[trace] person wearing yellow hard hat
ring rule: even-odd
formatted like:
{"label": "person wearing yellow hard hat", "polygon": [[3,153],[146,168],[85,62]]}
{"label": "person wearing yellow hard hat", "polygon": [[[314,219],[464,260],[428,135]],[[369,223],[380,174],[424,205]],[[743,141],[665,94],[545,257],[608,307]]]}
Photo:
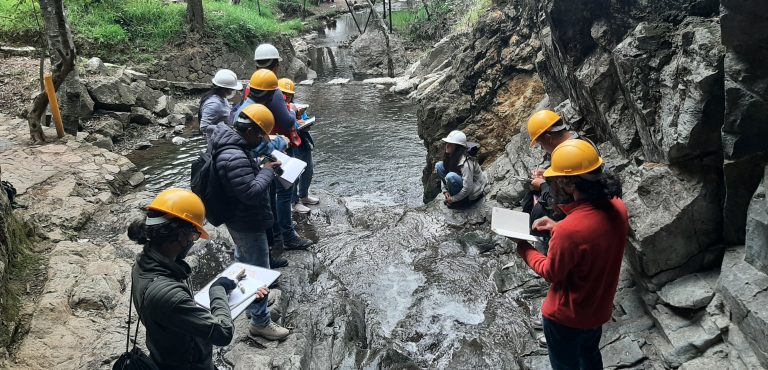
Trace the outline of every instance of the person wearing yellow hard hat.
{"label": "person wearing yellow hard hat", "polygon": [[[235,282],[225,277],[216,280],[209,289],[210,301],[210,310],[196,304],[187,282],[192,272],[190,266],[183,260],[198,238],[208,238],[208,234],[203,227],[205,216],[205,208],[200,198],[189,190],[172,188],[162,192],[147,206],[145,215],[140,219],[133,221],[128,228],[128,237],[144,247],[138,256],[132,271],[131,304],[135,305],[139,319],[146,328],[146,345],[150,352],[150,357],[158,368],[167,369],[183,367],[187,369],[213,369],[212,353],[213,345],[224,346],[230,343],[234,334],[234,327],[227,296],[236,286]],[[257,293],[259,299],[266,302],[267,290],[262,288]]]}
{"label": "person wearing yellow hard hat", "polygon": [[[223,220],[235,244],[235,258],[240,262],[271,269],[267,231],[273,227],[274,218],[270,202],[270,188],[281,163],[277,161],[266,161],[260,168],[251,153],[257,148],[269,142],[268,134],[275,125],[274,117],[268,108],[261,104],[253,103],[244,108],[235,121],[232,127],[221,125],[214,131],[211,142],[212,157],[215,165],[217,175],[226,196],[234,205],[231,216]],[[275,323],[271,319],[266,300],[253,302],[248,309],[251,322],[249,330],[250,334],[272,340],[282,340],[289,334],[288,330]]]}
{"label": "person wearing yellow hard hat", "polygon": [[[277,74],[279,60],[274,58],[277,54],[275,49],[264,46],[270,44],[261,44],[256,52],[263,49],[264,53],[259,54],[265,59],[257,59],[257,65],[261,67],[269,67],[257,70],[253,75],[249,84],[250,91],[246,100],[242,102],[236,111],[236,116],[240,114],[244,108],[251,104],[260,103],[265,105],[274,116],[275,124],[271,134],[277,134],[290,138],[298,122],[295,114],[287,108],[284,96],[279,88]],[[291,200],[293,192],[292,187],[286,188],[276,181],[273,187],[274,209],[277,222],[271,233],[273,246],[278,249],[306,249],[312,245],[312,241],[298,235],[293,225]],[[289,156],[293,155],[289,147],[286,152]]]}
{"label": "person wearing yellow hard hat", "polygon": [[304,126],[304,122],[310,119],[306,111],[307,106],[300,106],[294,100],[296,90],[296,86],[294,82],[287,78],[283,78],[278,81],[280,90],[283,92],[288,109],[295,113],[298,121],[295,131],[299,139],[298,141],[293,141],[291,147],[293,156],[303,161],[307,164],[298,181],[293,188],[292,205],[293,203],[293,212],[305,214],[312,210],[306,205],[314,205],[319,204],[320,199],[309,195],[309,187],[312,181],[314,170],[314,166],[312,154],[314,147],[314,141],[310,132],[310,128]]}
{"label": "person wearing yellow hard hat", "polygon": [[568,216],[559,222],[545,216],[533,222],[533,229],[550,231],[552,235],[547,256],[542,254],[526,242],[518,241],[517,252],[531,269],[551,284],[546,298],[541,309],[544,334],[546,338],[551,366],[554,370],[569,369],[603,369],[599,346],[602,325],[611,319],[614,296],[617,288],[624,250],[628,237],[629,225],[627,208],[621,199],[622,191],[620,182],[611,174],[605,171],[603,161],[594,146],[587,141],[572,139],[562,143],[553,150],[551,165],[544,174],[560,207]]}

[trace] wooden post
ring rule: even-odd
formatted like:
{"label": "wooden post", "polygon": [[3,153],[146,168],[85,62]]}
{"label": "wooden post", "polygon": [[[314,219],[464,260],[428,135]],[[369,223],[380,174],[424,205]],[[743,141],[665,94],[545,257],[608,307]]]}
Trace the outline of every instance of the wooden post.
{"label": "wooden post", "polygon": [[44,77],[44,83],[46,92],[50,105],[51,112],[52,114],[56,129],[58,138],[62,138],[65,134],[58,102],[52,76],[50,73],[46,73]]}

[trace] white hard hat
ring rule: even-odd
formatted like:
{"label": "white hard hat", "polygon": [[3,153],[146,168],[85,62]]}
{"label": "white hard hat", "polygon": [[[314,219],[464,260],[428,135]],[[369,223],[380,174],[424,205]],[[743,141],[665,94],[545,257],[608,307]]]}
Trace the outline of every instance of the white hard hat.
{"label": "white hard hat", "polygon": [[450,132],[448,136],[447,137],[442,139],[443,142],[459,145],[466,147],[467,145],[467,140],[466,136],[463,132],[458,130],[453,130],[455,131]]}
{"label": "white hard hat", "polygon": [[217,72],[212,80],[213,84],[217,86],[229,89],[236,90],[243,90],[243,85],[237,78],[236,74],[232,71],[227,69],[222,69]]}
{"label": "white hard hat", "polygon": [[259,44],[255,50],[254,59],[255,61],[276,59],[279,61],[283,61],[279,54],[279,52],[276,47],[271,44]]}

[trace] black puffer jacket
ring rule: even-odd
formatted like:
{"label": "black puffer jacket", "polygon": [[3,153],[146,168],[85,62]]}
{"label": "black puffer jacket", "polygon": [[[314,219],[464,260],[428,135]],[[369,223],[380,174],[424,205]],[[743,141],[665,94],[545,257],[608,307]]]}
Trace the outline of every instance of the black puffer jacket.
{"label": "black puffer jacket", "polygon": [[212,150],[215,151],[223,146],[232,145],[240,147],[242,149],[226,149],[217,155],[215,164],[217,171],[224,184],[228,196],[237,200],[237,206],[233,209],[234,215],[226,224],[231,229],[245,231],[262,231],[271,228],[274,221],[272,212],[270,207],[269,188],[274,177],[274,170],[267,168],[259,168],[258,164],[252,161],[246,153],[246,141],[231,127],[224,125],[218,125],[213,132],[211,139]]}

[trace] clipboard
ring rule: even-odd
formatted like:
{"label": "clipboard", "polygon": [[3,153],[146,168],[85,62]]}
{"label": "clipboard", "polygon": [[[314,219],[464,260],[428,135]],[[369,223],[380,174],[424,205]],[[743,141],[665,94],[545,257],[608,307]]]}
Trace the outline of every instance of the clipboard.
{"label": "clipboard", "polygon": [[496,207],[492,208],[492,217],[491,228],[494,233],[517,240],[532,242],[542,242],[541,238],[530,234],[530,215],[527,213]]}
{"label": "clipboard", "polygon": [[236,277],[241,271],[245,271],[246,276],[228,296],[228,301],[233,319],[240,315],[256,298],[256,292],[259,288],[268,287],[280,276],[280,272],[243,263],[235,262],[211,280],[199,291],[194,295],[194,299],[197,304],[203,307],[210,309],[210,300],[209,291],[211,284],[220,277],[224,276],[236,281]]}

